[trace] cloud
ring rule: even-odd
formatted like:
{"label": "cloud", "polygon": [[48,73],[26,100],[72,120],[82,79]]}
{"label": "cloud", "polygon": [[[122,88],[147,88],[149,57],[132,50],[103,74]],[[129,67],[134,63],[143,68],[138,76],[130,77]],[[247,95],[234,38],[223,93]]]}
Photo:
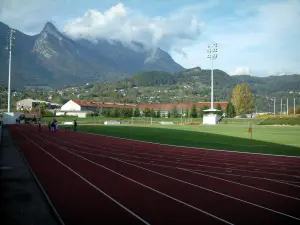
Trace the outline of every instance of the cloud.
{"label": "cloud", "polygon": [[0,0],[0,20],[12,27],[21,30],[26,33],[37,33],[45,23],[47,21],[54,19],[57,11],[58,5],[62,2],[59,0],[50,0],[52,1],[44,0]]}
{"label": "cloud", "polygon": [[66,34],[76,39],[77,38],[100,39],[100,38],[118,40],[126,42],[137,41],[142,43],[147,46],[151,46],[160,47],[167,51],[176,46],[177,51],[181,46],[185,46],[196,41],[201,34],[204,23],[199,20],[194,14],[188,13],[188,10],[169,15],[168,17],[148,17],[139,13],[134,13],[128,8],[121,3],[118,4],[103,12],[101,12],[96,9],[92,9],[88,11],[82,16],[69,21],[65,24],[64,29]]}
{"label": "cloud", "polygon": [[[204,21],[206,22],[205,31],[196,44],[184,47],[182,50],[189,55],[188,60],[175,52],[172,53],[173,58],[187,68],[191,67],[200,66],[203,68],[210,68],[210,62],[206,58],[206,52],[207,44],[214,41],[219,43],[219,56],[216,62],[217,67],[229,73],[233,72],[242,65],[247,65],[251,70],[252,75],[268,76],[268,71],[280,71],[283,69],[286,71],[300,71],[300,41],[300,29],[298,28],[300,23],[300,1],[296,0],[286,0],[266,1],[258,2],[256,0],[243,2],[241,1],[239,5],[228,5],[232,10],[228,13],[221,13],[222,10],[226,11],[226,6],[225,2],[216,9],[214,9],[218,14],[218,16],[205,16]],[[208,14],[212,12],[211,9]]]}
{"label": "cloud", "polygon": [[231,75],[248,75],[252,74],[250,72],[250,68],[248,67],[239,67],[235,68],[233,72],[232,71]]}

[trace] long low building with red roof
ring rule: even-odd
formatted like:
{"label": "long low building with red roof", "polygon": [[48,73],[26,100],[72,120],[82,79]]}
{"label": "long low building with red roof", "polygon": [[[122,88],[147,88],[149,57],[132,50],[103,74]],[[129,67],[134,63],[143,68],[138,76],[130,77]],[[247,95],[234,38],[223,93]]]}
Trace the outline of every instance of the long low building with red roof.
{"label": "long low building with red roof", "polygon": [[[61,107],[61,111],[59,114],[66,112],[70,115],[77,115],[81,117],[85,117],[86,113],[99,109],[104,110],[116,108],[128,108],[135,109],[137,106],[141,112],[147,108],[152,109],[156,112],[160,111],[162,115],[167,115],[167,113],[171,111],[176,107],[179,113],[184,112],[191,109],[195,104],[197,110],[199,110],[206,105],[210,107],[210,102],[183,103],[169,103],[147,104],[129,104],[110,102],[104,102],[88,100],[70,100]],[[221,107],[225,111],[228,102],[214,102],[214,107],[215,109],[219,103]]]}

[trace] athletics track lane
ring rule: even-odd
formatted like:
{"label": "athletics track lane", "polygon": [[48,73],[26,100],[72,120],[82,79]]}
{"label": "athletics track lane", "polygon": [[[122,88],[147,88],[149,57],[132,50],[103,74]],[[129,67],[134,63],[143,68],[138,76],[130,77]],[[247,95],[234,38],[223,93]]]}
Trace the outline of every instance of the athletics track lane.
{"label": "athletics track lane", "polygon": [[[121,203],[132,210],[138,215],[142,214],[145,221],[150,221],[150,224],[191,224],[195,223],[214,224],[227,224],[219,219],[186,205],[151,190],[102,168],[96,166],[87,161],[66,152],[58,149],[42,140],[37,140],[28,133],[24,136],[22,132],[14,131],[13,134],[18,143],[23,141],[24,145],[20,145],[21,151],[24,153],[30,164],[35,165],[36,161],[39,161],[38,165],[33,167],[35,172],[55,206],[58,212],[62,217],[66,224],[97,224],[101,223],[106,224],[135,224],[132,218],[126,219],[124,215],[126,212],[120,214],[121,208],[115,204],[116,209],[107,208],[107,202],[100,200],[104,198],[102,194],[93,192],[87,188],[89,186],[81,182],[81,187],[74,190],[72,185],[74,178],[70,178],[64,175],[64,169],[60,168],[60,171],[53,170],[51,166],[46,162],[51,161],[51,157],[40,157],[45,155],[42,149],[51,154],[60,161],[74,170],[90,182]],[[66,186],[67,188],[61,190],[61,186]],[[34,140],[32,143],[25,140]],[[89,201],[95,204],[89,205]],[[68,194],[69,190],[73,193]],[[110,206],[114,204],[110,202]],[[43,168],[48,165],[49,167]]]}
{"label": "athletics track lane", "polygon": [[[145,172],[143,171],[141,175],[138,175],[136,173],[140,173],[142,171],[136,170],[136,167],[135,170],[132,170],[131,166],[128,167],[128,164],[127,167],[126,166],[124,166],[124,163],[121,164],[121,165],[118,165],[118,163],[114,162],[109,163],[107,166],[115,168],[116,170],[121,170],[123,172],[125,171],[128,172],[128,176],[133,174],[134,175],[137,176],[136,179],[143,179],[145,175]],[[193,202],[193,199],[190,199],[197,196],[198,193],[196,193],[195,196],[193,195],[193,197],[190,197],[190,195],[186,197],[186,196],[180,196],[182,193],[181,194],[177,192],[171,193],[180,197],[185,198],[186,201],[193,202],[194,204],[199,205],[199,202]],[[168,181],[165,185],[166,187],[162,187],[160,186],[161,184],[158,185],[157,188],[166,188],[166,189],[164,189],[166,192],[171,190],[168,190],[169,188],[166,188],[169,185],[172,187],[180,188],[180,185],[175,182],[174,185],[173,184],[169,184],[173,182]],[[245,205],[244,208],[243,208],[244,210],[241,211],[247,212],[246,214],[248,214],[248,217],[250,216],[253,217],[253,214],[258,216],[258,217],[259,213],[255,213],[255,211],[256,209],[253,209],[250,207],[250,209],[248,211],[247,208],[248,206],[245,208]],[[227,206],[230,205],[231,207],[229,208],[238,209],[239,207],[237,207],[237,203],[235,202],[234,203],[229,203]],[[153,179],[147,179],[142,182],[150,182],[150,184],[155,185],[155,184],[153,184],[151,182],[153,182],[152,180],[154,179],[154,180],[161,179],[161,178],[154,177]],[[233,219],[238,220],[238,218],[237,217],[242,216],[242,217],[247,217],[247,215],[244,215],[245,213],[244,214],[240,212],[236,213],[238,216],[235,216],[235,218]],[[280,221],[280,219],[282,219],[282,217],[276,219],[276,216],[272,214],[272,219],[276,219],[277,222]],[[186,185],[182,185],[181,190],[186,189],[189,190],[190,187],[187,187]],[[269,214],[265,212],[263,212],[264,217],[266,217],[266,220],[271,218],[271,217],[266,216]],[[66,144],[59,143],[59,145],[65,147],[69,146]],[[213,196],[208,196],[209,200],[213,200]],[[105,161],[101,162],[102,165],[103,163],[107,163],[108,160],[107,159]],[[166,179],[162,179],[162,181],[163,183],[166,182]],[[219,211],[215,209],[211,209],[212,211]],[[196,191],[192,189],[192,192],[191,193],[194,193]],[[58,143],[58,141],[52,141],[54,144],[55,142]],[[203,197],[203,193],[202,196],[201,195],[199,199],[201,199],[201,197]],[[220,211],[224,213],[224,209]],[[61,133],[61,135],[65,135],[65,134]],[[99,160],[99,157],[97,157],[97,160]],[[202,204],[200,204],[202,206],[204,202],[202,202]],[[234,216],[231,214],[231,217],[234,217]],[[247,220],[249,222],[249,219],[251,219],[251,218],[249,218]],[[166,171],[163,171],[164,173],[166,173]],[[50,137],[47,138],[50,140]],[[36,141],[36,137],[34,139]],[[124,169],[120,169],[124,167]],[[179,176],[175,174],[175,176]],[[224,207],[226,208],[225,204]],[[59,135],[57,135],[57,138]],[[79,149],[79,150],[82,150],[82,149]],[[131,172],[128,172],[128,171],[131,171]],[[218,201],[220,201],[219,198]],[[216,205],[213,206],[216,207]],[[226,209],[225,209],[225,212],[226,212]],[[251,212],[251,214],[248,213]],[[148,176],[150,175],[148,174]],[[199,192],[199,190],[197,190]],[[206,193],[205,195],[207,195]],[[212,198],[210,199],[210,197]],[[244,222],[243,224],[245,224]],[[43,143],[40,143],[43,144]],[[92,159],[95,160],[95,159]],[[179,187],[176,186],[179,186]],[[220,206],[218,207],[219,208]],[[245,218],[242,218],[245,219]],[[78,151],[78,149],[77,150]],[[85,156],[86,157],[86,155]],[[226,215],[228,217],[228,216]]]}
{"label": "athletics track lane", "polygon": [[[205,174],[216,177],[230,179],[228,180],[239,182],[246,185],[253,185],[259,188],[264,188],[271,191],[277,191],[284,192],[281,194],[289,194],[293,193],[293,197],[300,197],[299,187],[295,184],[286,184],[276,180],[269,180],[272,179],[282,179],[288,182],[300,182],[299,177],[289,174],[281,174],[270,171],[273,173],[264,174],[264,170],[260,167],[259,171],[242,170],[238,170],[230,168],[226,168],[219,167],[214,167],[208,166],[209,162],[198,164],[190,164],[183,160],[178,161],[162,160],[160,156],[158,160],[156,158],[151,156],[145,157],[135,156],[141,153],[143,149],[138,150],[137,153],[122,151],[114,150],[114,144],[109,147],[102,147],[102,141],[100,146],[96,146],[96,143],[90,145],[91,141],[90,139],[88,143],[82,141],[78,141],[78,137],[69,137],[69,142],[66,142],[67,134],[64,134],[62,142],[64,143],[71,143],[81,148],[81,150],[87,150],[94,154],[100,153],[108,155],[112,157],[121,158],[126,161],[134,163],[145,164],[145,165],[150,164],[160,165],[164,167],[169,167],[174,168],[178,167],[186,169],[193,170],[199,174]],[[50,139],[57,141],[62,138],[58,135],[53,136],[49,136]]]}

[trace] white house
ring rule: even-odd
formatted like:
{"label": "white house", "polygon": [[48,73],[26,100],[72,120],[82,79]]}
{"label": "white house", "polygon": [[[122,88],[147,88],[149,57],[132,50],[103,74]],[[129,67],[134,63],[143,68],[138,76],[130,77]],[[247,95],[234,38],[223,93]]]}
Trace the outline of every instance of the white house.
{"label": "white house", "polygon": [[70,100],[62,106],[60,111],[56,111],[56,115],[69,115],[81,117],[86,117],[87,113],[96,111],[98,109],[102,109],[123,108],[131,108],[133,109],[137,106],[133,104],[128,104],[104,102],[100,102],[85,100]]}

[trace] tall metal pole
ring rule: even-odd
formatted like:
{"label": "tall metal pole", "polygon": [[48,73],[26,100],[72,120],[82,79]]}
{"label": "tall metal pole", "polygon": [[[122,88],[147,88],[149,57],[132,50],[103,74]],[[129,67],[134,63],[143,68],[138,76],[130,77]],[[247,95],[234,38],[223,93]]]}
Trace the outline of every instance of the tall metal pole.
{"label": "tall metal pole", "polygon": [[213,83],[213,74],[214,76],[213,71],[213,61],[214,61],[212,58],[211,62],[212,60],[211,71],[211,109],[213,109],[214,96]]}
{"label": "tall metal pole", "polygon": [[276,102],[276,98],[274,96],[274,116],[276,113],[275,106]]}
{"label": "tall metal pole", "polygon": [[13,33],[16,32],[12,29],[10,29],[9,34],[9,44],[8,48],[9,52],[9,66],[8,83],[8,102],[7,111],[10,112],[11,98],[11,69],[12,53],[12,49]]}
{"label": "tall metal pole", "polygon": [[287,116],[288,114],[288,97],[287,99]]}
{"label": "tall metal pole", "polygon": [[215,108],[214,107],[213,105],[214,101],[214,97],[213,82],[214,79],[213,78],[214,72],[213,74],[214,67],[213,69],[214,64],[213,61],[216,60],[217,56],[217,51],[218,45],[216,43],[208,45],[207,56],[207,58],[211,60],[212,61],[211,68],[212,66],[211,71],[211,109]]}
{"label": "tall metal pole", "polygon": [[296,110],[295,97],[294,100],[294,116],[296,114]]}

